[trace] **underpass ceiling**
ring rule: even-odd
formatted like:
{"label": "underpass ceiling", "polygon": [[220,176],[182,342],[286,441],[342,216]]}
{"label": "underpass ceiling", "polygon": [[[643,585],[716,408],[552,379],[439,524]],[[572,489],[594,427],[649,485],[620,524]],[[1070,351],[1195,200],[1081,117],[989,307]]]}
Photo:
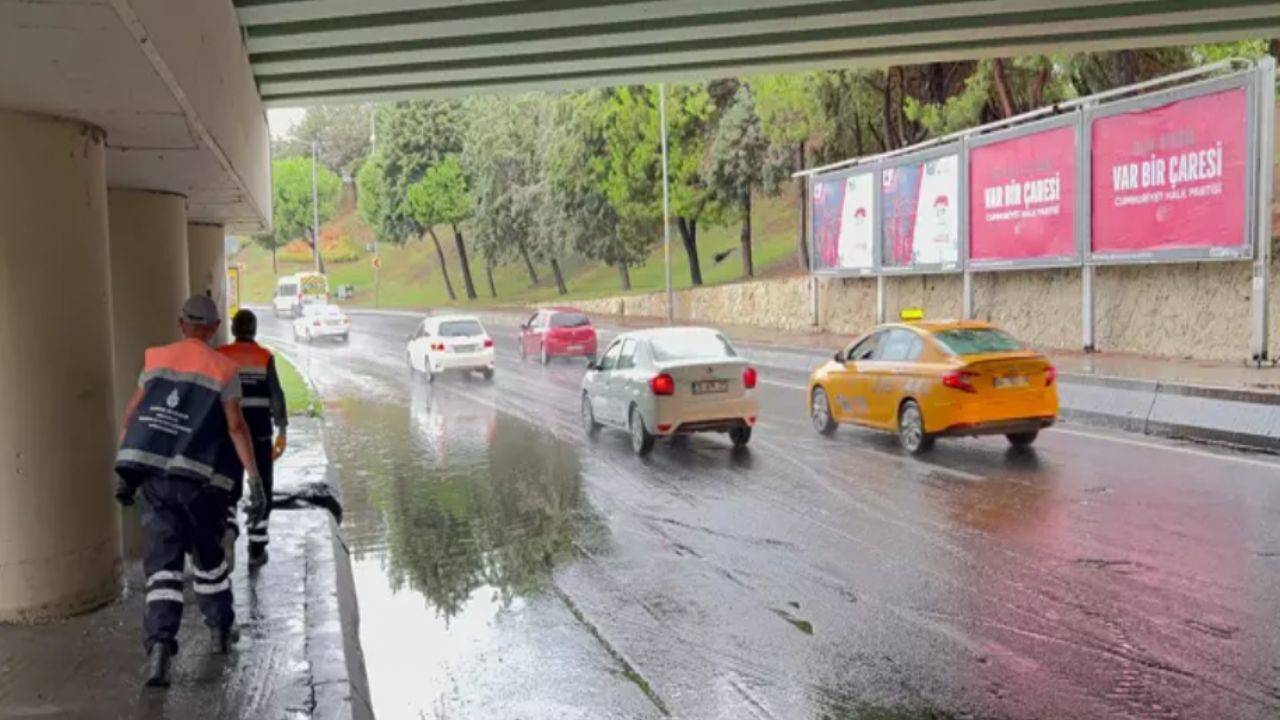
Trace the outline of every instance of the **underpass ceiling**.
{"label": "underpass ceiling", "polygon": [[267,105],[285,106],[532,90],[548,90],[859,65],[869,66],[1055,51],[1166,45],[1280,35],[1280,4],[1272,0],[1078,0],[1069,5],[1039,0],[551,0],[235,0],[255,76]]}

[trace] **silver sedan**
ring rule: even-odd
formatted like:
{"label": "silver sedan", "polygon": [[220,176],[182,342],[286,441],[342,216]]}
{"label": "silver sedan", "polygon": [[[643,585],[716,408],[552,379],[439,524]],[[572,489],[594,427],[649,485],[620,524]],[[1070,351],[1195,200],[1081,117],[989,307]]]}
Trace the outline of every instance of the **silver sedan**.
{"label": "silver sedan", "polygon": [[736,447],[748,444],[759,411],[756,395],[757,373],[722,334],[712,329],[696,327],[671,327],[624,333],[612,341],[598,361],[591,363],[582,382],[581,405],[582,419],[588,434],[594,435],[604,425],[629,432],[635,452],[642,455],[652,450],[656,438],[702,432],[726,432]]}

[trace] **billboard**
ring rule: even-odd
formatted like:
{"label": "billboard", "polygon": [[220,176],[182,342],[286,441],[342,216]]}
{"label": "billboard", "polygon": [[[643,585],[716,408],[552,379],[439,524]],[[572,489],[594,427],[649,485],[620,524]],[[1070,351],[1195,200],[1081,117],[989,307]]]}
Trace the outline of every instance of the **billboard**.
{"label": "billboard", "polygon": [[949,154],[931,159],[883,168],[881,184],[881,265],[887,270],[957,269],[960,261],[960,225],[959,221],[960,163],[958,154]]}
{"label": "billboard", "polygon": [[969,258],[974,266],[1061,264],[1074,262],[1078,256],[1075,230],[1076,206],[1076,126],[1059,123],[1058,127],[1023,134],[971,147],[969,158]]}
{"label": "billboard", "polygon": [[1183,256],[1228,257],[1249,255],[1249,169],[1249,99],[1243,86],[1142,108],[1096,115],[1091,124],[1091,251],[1093,258],[1120,260]]}
{"label": "billboard", "polygon": [[811,198],[812,237],[815,268],[835,271],[868,272],[874,270],[875,177],[873,172],[864,172],[851,175],[828,178],[815,178]]}

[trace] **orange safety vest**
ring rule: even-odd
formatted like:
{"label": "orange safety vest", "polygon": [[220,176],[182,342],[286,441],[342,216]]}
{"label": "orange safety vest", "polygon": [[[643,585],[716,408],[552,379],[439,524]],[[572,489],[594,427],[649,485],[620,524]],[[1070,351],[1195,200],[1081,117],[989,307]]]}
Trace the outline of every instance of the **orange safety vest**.
{"label": "orange safety vest", "polygon": [[188,478],[230,491],[236,488],[243,471],[230,440],[223,400],[241,396],[236,365],[200,340],[187,339],[169,345],[148,349],[139,383],[142,396],[116,457],[115,471],[137,483],[150,474]]}
{"label": "orange safety vest", "polygon": [[258,439],[271,439],[273,431],[271,412],[271,398],[268,376],[273,357],[269,351],[252,341],[239,341],[220,347],[217,352],[233,361],[237,367],[242,388],[243,398],[241,404],[245,418],[253,436]]}

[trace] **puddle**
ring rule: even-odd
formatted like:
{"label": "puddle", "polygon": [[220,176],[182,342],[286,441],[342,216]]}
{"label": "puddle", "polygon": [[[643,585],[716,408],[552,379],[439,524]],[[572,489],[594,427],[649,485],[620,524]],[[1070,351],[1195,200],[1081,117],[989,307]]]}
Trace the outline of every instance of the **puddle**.
{"label": "puddle", "polygon": [[551,585],[551,569],[576,556],[575,545],[595,523],[584,502],[577,451],[545,430],[497,411],[483,401],[448,388],[412,386],[406,405],[350,398],[327,404],[328,441],[341,475],[346,537],[351,551],[361,617],[361,635],[377,715],[393,717],[464,703],[485,689],[470,687],[474,676],[492,672],[544,639],[540,627],[557,625],[545,619],[551,605],[563,611]]}

